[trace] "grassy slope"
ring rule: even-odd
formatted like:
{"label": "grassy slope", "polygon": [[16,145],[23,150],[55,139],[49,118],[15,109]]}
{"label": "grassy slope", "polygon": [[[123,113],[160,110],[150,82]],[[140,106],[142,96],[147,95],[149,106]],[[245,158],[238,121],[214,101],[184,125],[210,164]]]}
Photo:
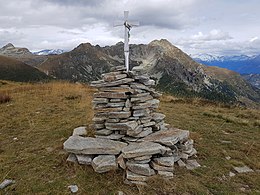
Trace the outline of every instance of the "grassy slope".
{"label": "grassy slope", "polygon": [[[11,194],[69,194],[68,185],[77,184],[79,188],[79,194],[112,194],[119,190],[123,191],[128,194],[184,194],[242,194],[246,192],[256,194],[260,192],[260,178],[259,173],[240,174],[229,179],[228,175],[229,171],[233,171],[232,166],[245,164],[256,170],[260,169],[259,157],[260,143],[260,135],[259,128],[260,112],[256,110],[233,108],[226,108],[214,105],[206,105],[200,101],[186,102],[167,96],[162,97],[160,111],[167,115],[166,121],[176,127],[191,130],[191,136],[195,141],[195,146],[198,151],[198,161],[203,167],[193,171],[176,168],[176,177],[169,181],[163,181],[159,178],[152,179],[146,188],[141,187],[137,188],[124,185],[122,181],[122,171],[99,174],[94,172],[91,167],[87,167],[66,163],[67,154],[62,149],[63,142],[71,135],[73,128],[90,123],[93,115],[91,104],[93,89],[86,86],[66,83],[30,84],[9,83],[3,82],[0,86],[0,93],[9,94],[12,99],[10,103],[0,104],[0,182],[6,178],[16,179],[16,183],[0,192]],[[226,160],[224,156],[230,156],[232,160]],[[229,141],[232,143],[221,143],[221,141]]]}
{"label": "grassy slope", "polygon": [[49,78],[46,74],[33,67],[28,65],[24,63],[9,57],[1,56],[0,54],[0,79],[4,80],[8,80],[21,82],[36,81],[45,80]]}

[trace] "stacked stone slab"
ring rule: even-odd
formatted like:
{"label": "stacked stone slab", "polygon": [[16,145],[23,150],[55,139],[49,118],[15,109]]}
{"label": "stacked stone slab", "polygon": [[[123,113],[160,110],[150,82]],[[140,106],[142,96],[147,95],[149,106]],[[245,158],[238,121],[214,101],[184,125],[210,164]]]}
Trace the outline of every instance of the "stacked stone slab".
{"label": "stacked stone slab", "polygon": [[69,160],[77,162],[81,164],[91,165],[95,171],[100,173],[116,169],[120,167],[125,170],[125,182],[132,184],[144,184],[150,176],[157,174],[167,178],[173,178],[174,165],[185,166],[190,169],[199,166],[197,161],[187,159],[197,153],[193,146],[193,140],[189,139],[189,131],[172,128],[164,122],[165,115],[157,112],[160,94],[152,88],[155,84],[154,80],[151,80],[148,75],[142,75],[134,71],[126,72],[124,67],[116,67],[112,72],[102,75],[102,80],[92,82],[91,86],[95,87],[99,90],[94,94],[93,103],[94,115],[93,122],[93,126],[95,130],[95,138],[85,137],[86,132],[81,128],[76,128],[73,134],[64,144],[64,148],[70,153]]}

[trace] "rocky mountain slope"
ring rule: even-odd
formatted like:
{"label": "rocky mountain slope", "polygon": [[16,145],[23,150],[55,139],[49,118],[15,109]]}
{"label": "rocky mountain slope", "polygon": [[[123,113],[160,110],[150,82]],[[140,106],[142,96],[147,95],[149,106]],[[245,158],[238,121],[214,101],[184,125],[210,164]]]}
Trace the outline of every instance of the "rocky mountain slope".
{"label": "rocky mountain slope", "polygon": [[192,55],[192,58],[199,63],[200,63],[211,66],[216,66],[229,69],[237,72],[241,74],[255,74],[260,73],[260,55],[252,56],[243,55],[231,56],[216,56],[208,54],[198,54],[196,55]]}
{"label": "rocky mountain slope", "polygon": [[251,84],[259,89],[260,89],[260,74],[242,74],[242,77]]}
{"label": "rocky mountain slope", "polygon": [[1,48],[0,49],[0,55],[13,58],[14,59],[21,61],[29,65],[36,67],[43,62],[49,57],[47,56],[41,56],[35,55],[28,50],[27,48],[23,48],[15,47],[13,44],[9,43]]}
{"label": "rocky mountain slope", "polygon": [[[227,69],[211,68],[195,62],[186,54],[166,40],[162,39],[153,41],[147,45],[142,44],[130,46],[131,53],[130,58],[130,64],[135,69],[139,69],[148,74],[155,79],[159,90],[181,96],[198,97],[202,97],[210,100],[226,102],[234,102],[247,100],[252,101],[260,101],[260,93],[243,79],[240,75],[232,71],[228,71]],[[51,56],[39,66],[41,70],[61,79],[88,82],[94,80],[100,79],[101,74],[109,71],[111,67],[123,64],[124,60],[123,53],[123,43],[119,43],[115,45],[103,47],[95,46],[87,43],[80,45],[70,52],[55,56]]]}
{"label": "rocky mountain slope", "polygon": [[8,80],[22,82],[36,81],[48,79],[50,78],[45,74],[37,69],[22,62],[11,58],[9,57],[1,56],[0,54],[0,80]]}

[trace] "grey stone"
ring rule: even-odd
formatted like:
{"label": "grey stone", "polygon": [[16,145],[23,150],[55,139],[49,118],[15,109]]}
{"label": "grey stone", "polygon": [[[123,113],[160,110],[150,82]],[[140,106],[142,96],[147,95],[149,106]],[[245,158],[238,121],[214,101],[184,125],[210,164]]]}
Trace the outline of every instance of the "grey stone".
{"label": "grey stone", "polygon": [[68,188],[70,189],[71,193],[75,193],[78,192],[78,186],[76,185],[69,185]]}
{"label": "grey stone", "polygon": [[155,85],[155,81],[151,79],[147,80],[149,81],[142,81],[143,84],[147,86],[154,86]]}
{"label": "grey stone", "polygon": [[181,153],[180,158],[186,160],[188,159],[189,155],[185,153]]}
{"label": "grey stone", "polygon": [[132,82],[135,80],[131,78],[125,78],[123,79],[110,82],[102,82],[96,83],[92,82],[90,86],[99,88],[104,87],[108,87],[120,85]]}
{"label": "grey stone", "polygon": [[0,185],[0,189],[3,189],[8,186],[15,183],[15,180],[7,179],[5,179]]}
{"label": "grey stone", "polygon": [[130,85],[131,88],[134,89],[140,89],[148,91],[150,91],[149,87],[146,86],[142,84],[134,82],[133,81]]}
{"label": "grey stone", "polygon": [[74,129],[73,132],[73,136],[79,135],[77,136],[83,136],[87,135],[87,132],[86,127],[78,127]]}
{"label": "grey stone", "polygon": [[103,130],[98,130],[94,133],[97,135],[109,135],[113,133],[113,131],[111,130],[105,129],[101,129]]}
{"label": "grey stone", "polygon": [[133,172],[134,173],[147,176],[151,176],[155,174],[155,171],[148,165],[150,164],[140,164],[130,163],[128,160],[126,163],[127,169]]}
{"label": "grey stone", "polygon": [[109,104],[108,102],[106,106],[109,107],[124,107],[125,106],[125,102],[110,102]]}
{"label": "grey stone", "polygon": [[186,163],[186,167],[188,170],[192,170],[201,166],[196,160],[187,160]]}
{"label": "grey stone", "polygon": [[152,159],[141,160],[137,160],[132,159],[128,160],[129,163],[140,164],[146,164],[150,162],[151,160]]}
{"label": "grey stone", "polygon": [[107,82],[109,82],[122,79],[127,77],[127,74],[117,74],[112,72],[112,73],[107,74],[103,75],[103,80]]}
{"label": "grey stone", "polygon": [[125,170],[126,168],[126,164],[125,159],[124,159],[122,154],[120,154],[117,159],[117,162],[120,167]]}
{"label": "grey stone", "polygon": [[128,108],[130,108],[132,105],[130,99],[127,99],[125,103],[125,107]]}
{"label": "grey stone", "polygon": [[122,153],[124,158],[132,158],[149,155],[158,154],[164,154],[170,148],[167,148],[157,143],[151,142],[142,142],[140,143],[132,143],[122,149]]}
{"label": "grey stone", "polygon": [[143,127],[144,126],[140,125],[138,126],[133,130],[130,129],[127,131],[127,135],[131,136],[135,137],[133,136],[137,135],[143,131]]}
{"label": "grey stone", "polygon": [[145,155],[147,156],[142,156],[134,158],[134,160],[138,161],[147,160],[152,158],[152,155]]}
{"label": "grey stone", "polygon": [[135,121],[127,121],[129,122],[119,123],[105,123],[106,128],[110,130],[116,130],[123,131],[134,130],[138,125],[139,124]]}
{"label": "grey stone", "polygon": [[125,136],[121,134],[111,134],[106,136],[96,135],[96,138],[108,139],[113,140],[118,140],[122,138],[123,137]]}
{"label": "grey stone", "polygon": [[174,170],[174,166],[162,166],[158,164],[153,161],[151,163],[152,168],[158,171],[164,171],[173,172]]}
{"label": "grey stone", "polygon": [[68,152],[78,154],[119,154],[122,148],[123,148],[128,145],[127,144],[122,142],[109,140],[107,139],[103,139],[87,137],[74,136],[70,136],[68,140],[65,141],[63,145],[65,150]]}
{"label": "grey stone", "polygon": [[139,139],[138,138],[126,136],[121,139],[128,142],[135,142]]}
{"label": "grey stone", "polygon": [[118,98],[122,99],[126,99],[128,96],[124,93],[126,92],[97,92],[99,93],[95,93],[94,96],[96,98],[110,98],[114,99],[112,98],[118,99]]}
{"label": "grey stone", "polygon": [[254,172],[252,169],[247,166],[244,166],[240,167],[234,167],[235,171],[239,173],[243,173]]}
{"label": "grey stone", "polygon": [[145,102],[146,101],[154,99],[153,98],[151,95],[148,95],[144,96],[135,98],[131,98],[131,102],[133,103],[134,102]]}
{"label": "grey stone", "polygon": [[143,127],[155,126],[153,125],[157,124],[153,121],[146,123],[143,124]]}
{"label": "grey stone", "polygon": [[98,89],[101,91],[110,92],[125,92],[126,93],[127,92],[134,93],[134,90],[127,86],[123,87],[118,86],[116,87],[107,87]]}
{"label": "grey stone", "polygon": [[140,138],[145,137],[150,134],[153,133],[152,128],[145,128],[143,131],[135,136],[134,137]]}
{"label": "grey stone", "polygon": [[111,118],[115,119],[113,118],[117,119],[119,118],[120,119],[125,119],[129,117],[130,115],[131,117],[131,113],[130,111],[128,112],[123,111],[120,111],[116,112],[107,112],[99,113],[95,113],[95,117],[102,117],[100,118],[104,117]]}
{"label": "grey stone", "polygon": [[148,109],[143,109],[139,110],[134,110],[133,112],[133,116],[136,117],[145,116],[149,116],[150,112],[150,110]]}
{"label": "grey stone", "polygon": [[236,174],[232,172],[229,172],[229,176],[232,177],[234,177]]}
{"label": "grey stone", "polygon": [[94,98],[92,101],[93,102],[91,103],[100,104],[108,103],[108,99],[106,98]]}
{"label": "grey stone", "polygon": [[166,171],[158,171],[158,173],[157,171],[158,175],[168,178],[173,178],[173,176],[174,176],[172,172]]}
{"label": "grey stone", "polygon": [[126,178],[133,181],[147,181],[148,177],[146,176],[134,173],[128,170],[126,172]]}
{"label": "grey stone", "polygon": [[174,166],[174,163],[178,161],[180,158],[173,156],[169,156],[171,157],[164,157],[154,158],[153,161],[162,166],[167,166],[171,167],[169,166]]}
{"label": "grey stone", "polygon": [[160,131],[153,133],[142,139],[139,141],[150,141],[160,143],[167,146],[172,146],[178,142],[183,140],[188,139],[189,135],[189,131],[185,130],[182,130],[174,128],[175,129],[163,130],[165,131]]}
{"label": "grey stone", "polygon": [[97,107],[99,108],[94,108],[95,112],[114,112],[121,111],[124,109],[121,107],[109,107],[101,108]]}
{"label": "grey stone", "polygon": [[102,123],[107,119],[105,117],[101,118],[103,117],[94,117],[92,120],[93,122],[98,123]]}
{"label": "grey stone", "polygon": [[95,157],[92,162],[92,166],[95,171],[99,173],[102,173],[117,169],[117,165],[115,156],[113,155],[100,155],[96,157]]}
{"label": "grey stone", "polygon": [[186,165],[181,159],[177,161],[178,166],[181,167],[186,167]]}
{"label": "grey stone", "polygon": [[142,97],[150,95],[150,93],[140,93],[136,94],[130,95],[131,98],[135,98]]}
{"label": "grey stone", "polygon": [[153,120],[157,122],[158,122],[162,121],[165,117],[165,115],[160,113],[152,113],[151,115]]}
{"label": "grey stone", "polygon": [[66,161],[69,162],[77,163],[78,162],[77,159],[76,155],[72,153],[70,153]]}
{"label": "grey stone", "polygon": [[125,99],[110,99],[109,102],[118,102],[125,103]]}
{"label": "grey stone", "polygon": [[121,120],[117,118],[113,118],[115,119],[106,119],[106,122],[111,123],[117,123]]}
{"label": "grey stone", "polygon": [[95,123],[97,124],[93,124],[93,127],[97,130],[102,129],[106,126],[103,124]]}
{"label": "grey stone", "polygon": [[78,161],[79,164],[87,165],[91,165],[91,164],[93,157],[92,155],[85,155],[77,154],[76,157]]}

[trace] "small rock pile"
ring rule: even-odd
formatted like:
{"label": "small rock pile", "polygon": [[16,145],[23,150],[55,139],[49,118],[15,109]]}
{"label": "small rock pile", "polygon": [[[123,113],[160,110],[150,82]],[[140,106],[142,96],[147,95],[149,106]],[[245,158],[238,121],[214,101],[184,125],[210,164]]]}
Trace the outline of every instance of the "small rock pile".
{"label": "small rock pile", "polygon": [[160,94],[151,87],[155,85],[154,80],[151,80],[148,75],[141,75],[136,71],[132,71],[126,72],[124,67],[116,67],[114,71],[106,74],[102,75],[102,80],[91,82],[92,86],[98,88],[98,92],[94,94],[93,104],[93,108],[95,112],[93,120],[93,126],[96,130],[95,137],[85,137],[86,131],[84,127],[75,128],[73,134],[64,144],[64,149],[71,154],[67,160],[77,162],[80,164],[91,165],[95,171],[101,173],[116,169],[120,167],[125,170],[125,182],[131,184],[144,184],[150,176],[157,174],[167,178],[173,178],[174,164],[192,169],[199,166],[196,160],[189,160],[187,159],[197,153],[193,146],[193,140],[189,139],[189,131],[172,128],[164,122],[165,115],[155,111],[159,105],[159,100]]}

